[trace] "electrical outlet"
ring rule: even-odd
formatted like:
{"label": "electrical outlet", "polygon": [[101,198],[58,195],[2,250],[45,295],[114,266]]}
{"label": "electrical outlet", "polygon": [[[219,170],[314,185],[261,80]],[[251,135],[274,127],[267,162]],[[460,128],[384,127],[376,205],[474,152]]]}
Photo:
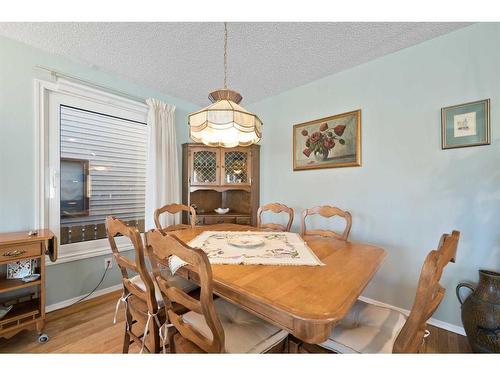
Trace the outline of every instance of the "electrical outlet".
{"label": "electrical outlet", "polygon": [[112,258],[105,258],[104,261],[104,268],[111,269],[113,265]]}

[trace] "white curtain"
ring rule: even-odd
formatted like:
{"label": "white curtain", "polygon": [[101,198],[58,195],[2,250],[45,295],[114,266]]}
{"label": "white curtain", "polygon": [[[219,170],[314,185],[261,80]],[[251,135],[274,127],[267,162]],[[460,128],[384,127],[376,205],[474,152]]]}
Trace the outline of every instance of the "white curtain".
{"label": "white curtain", "polygon": [[[146,100],[149,109],[147,122],[149,130],[149,140],[146,176],[145,224],[146,231],[155,227],[153,215],[155,209],[169,203],[180,203],[180,192],[179,169],[175,128],[175,106],[164,103],[157,99],[150,98]],[[179,223],[179,217],[174,219],[173,215],[165,214],[160,218],[163,226],[174,224],[176,219]]]}

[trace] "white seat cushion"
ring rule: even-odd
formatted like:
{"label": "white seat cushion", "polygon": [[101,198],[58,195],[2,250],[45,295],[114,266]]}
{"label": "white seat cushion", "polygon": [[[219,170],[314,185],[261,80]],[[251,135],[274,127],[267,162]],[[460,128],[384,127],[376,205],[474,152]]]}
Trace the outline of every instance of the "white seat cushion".
{"label": "white seat cushion", "polygon": [[[214,301],[217,314],[223,327],[225,335],[225,348],[227,353],[262,353],[267,351],[287,337],[288,333],[266,322],[245,310],[241,309],[230,303],[220,298]],[[207,324],[203,315],[191,311],[183,315],[183,320],[191,325],[207,338],[212,339],[212,334]]]}
{"label": "white seat cushion", "polygon": [[[161,271],[162,275],[174,286],[181,289],[187,293],[197,288],[198,286],[190,281],[179,276],[173,276],[169,273],[165,271]],[[153,279],[153,283],[155,288],[155,297],[157,301],[159,308],[163,308],[164,304],[161,292],[159,288],[154,280],[152,273],[151,278]],[[145,284],[141,278],[140,275],[136,275],[129,280],[136,285],[140,289],[144,291],[146,290]]]}
{"label": "white seat cushion", "polygon": [[393,345],[398,335],[406,321],[406,316],[395,310],[371,304],[358,300],[349,312],[347,316],[338,323],[334,328],[328,340],[321,344],[321,346],[336,352],[343,353],[392,353]]}

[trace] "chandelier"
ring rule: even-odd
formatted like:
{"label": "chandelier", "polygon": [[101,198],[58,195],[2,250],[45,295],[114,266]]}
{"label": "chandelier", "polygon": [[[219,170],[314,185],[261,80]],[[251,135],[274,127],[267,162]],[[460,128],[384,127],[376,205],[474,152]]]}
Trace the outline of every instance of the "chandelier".
{"label": "chandelier", "polygon": [[227,88],[227,24],[225,21],[224,26],[224,88],[211,92],[208,97],[213,104],[196,112],[192,113],[188,116],[188,122],[190,129],[190,137],[195,142],[216,147],[220,146],[229,148],[239,146],[248,146],[253,144],[259,142],[262,136],[262,122],[256,115],[248,111],[239,105],[243,97],[237,92]]}

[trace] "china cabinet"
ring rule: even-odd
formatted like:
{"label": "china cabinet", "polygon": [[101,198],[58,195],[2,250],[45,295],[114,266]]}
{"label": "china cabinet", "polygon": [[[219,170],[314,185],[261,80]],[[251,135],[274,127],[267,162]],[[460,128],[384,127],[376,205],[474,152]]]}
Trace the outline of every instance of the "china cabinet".
{"label": "china cabinet", "polygon": [[[224,148],[204,146],[199,144],[185,143],[183,147],[183,188],[182,198],[184,204],[193,206],[197,213],[197,225],[224,223],[233,223],[251,225],[256,225],[256,215],[259,204],[259,154],[260,146],[254,145],[247,147]],[[225,214],[216,214],[213,209],[220,208],[229,208],[229,212]],[[183,222],[188,223],[187,214],[184,214]]]}

